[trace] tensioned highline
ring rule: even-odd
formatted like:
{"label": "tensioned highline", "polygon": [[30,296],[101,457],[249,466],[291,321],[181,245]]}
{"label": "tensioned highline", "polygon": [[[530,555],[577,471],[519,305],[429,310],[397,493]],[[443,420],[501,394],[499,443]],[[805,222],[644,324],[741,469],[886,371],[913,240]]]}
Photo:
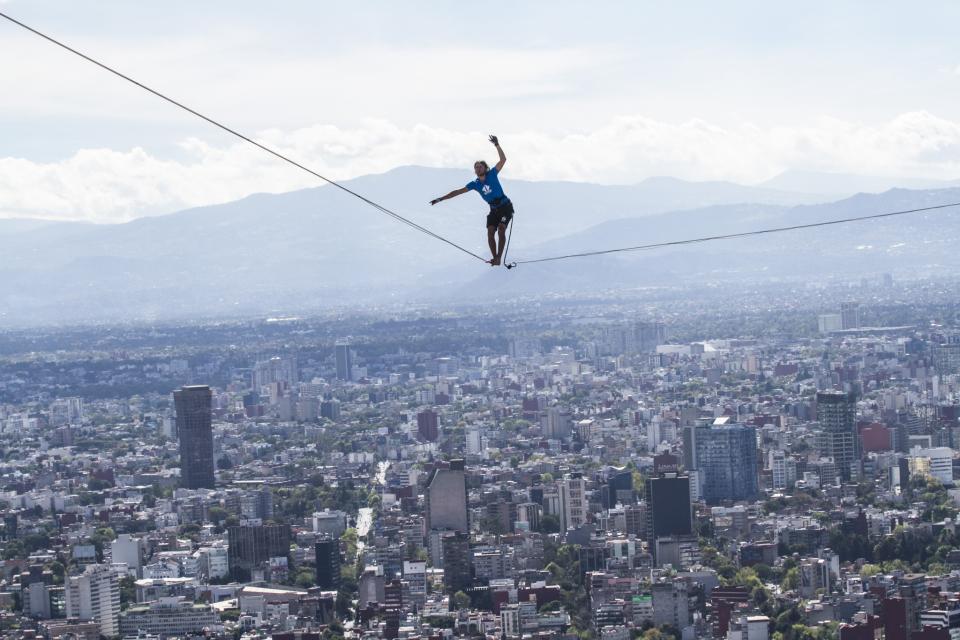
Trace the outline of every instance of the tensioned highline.
{"label": "tensioned highline", "polygon": [[[486,263],[484,258],[456,243],[383,206],[263,144],[189,107],[34,28],[0,11],[0,17],[44,39],[199,118],[353,196],[396,220]],[[616,253],[637,251],[776,233],[890,217],[960,206],[959,202],[905,210],[795,225],[657,243],[583,252],[533,259],[516,261],[505,265],[509,269],[521,264],[529,264]]]}

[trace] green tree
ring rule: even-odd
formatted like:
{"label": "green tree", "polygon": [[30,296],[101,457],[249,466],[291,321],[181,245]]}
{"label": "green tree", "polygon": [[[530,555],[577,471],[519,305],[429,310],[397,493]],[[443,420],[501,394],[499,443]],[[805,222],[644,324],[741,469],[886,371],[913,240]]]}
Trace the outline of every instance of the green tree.
{"label": "green tree", "polygon": [[294,580],[295,585],[302,588],[310,588],[315,586],[314,572],[308,569],[301,569],[296,574]]}
{"label": "green tree", "polygon": [[799,571],[797,567],[793,567],[787,571],[781,583],[781,587],[784,591],[795,590],[799,585]]}
{"label": "green tree", "polygon": [[208,508],[208,518],[212,524],[219,526],[226,520],[229,515],[229,512],[221,506],[215,505]]}
{"label": "green tree", "polygon": [[133,577],[126,575],[119,581],[120,593],[120,598],[121,608],[124,609],[128,608],[131,603],[136,603],[136,590],[135,581]]}
{"label": "green tree", "polygon": [[457,591],[453,597],[453,608],[456,610],[460,610],[469,608],[470,604],[470,598],[465,592],[461,591]]}

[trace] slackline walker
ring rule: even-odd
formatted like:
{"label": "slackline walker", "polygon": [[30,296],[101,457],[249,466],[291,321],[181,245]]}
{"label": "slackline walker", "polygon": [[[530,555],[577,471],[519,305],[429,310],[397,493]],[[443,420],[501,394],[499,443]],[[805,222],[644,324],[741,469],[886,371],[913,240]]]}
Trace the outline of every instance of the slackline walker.
{"label": "slackline walker", "polygon": [[488,262],[493,266],[500,265],[506,249],[506,228],[510,223],[514,215],[514,208],[512,202],[505,194],[499,180],[499,174],[506,162],[506,157],[496,135],[490,135],[489,140],[495,147],[500,158],[492,170],[484,160],[479,160],[474,163],[474,171],[477,177],[464,187],[452,191],[443,196],[431,200],[429,204],[434,205],[440,202],[475,190],[491,208],[486,220],[486,226],[488,233],[488,242],[492,257]]}
{"label": "slackline walker", "polygon": [[[487,220],[488,238],[492,256],[489,260],[350,189],[267,146],[126,75],[115,69],[0,11],[0,17],[138,87],[246,142],[294,166],[351,195],[397,221],[438,240],[472,257],[495,266],[502,264],[510,269],[522,264],[530,264],[625,252],[638,251],[769,234],[899,216],[960,206],[960,202],[949,203],[912,209],[742,232],[656,243],[582,252],[517,261],[510,263],[506,262],[512,232],[513,204],[504,194],[498,179],[498,174],[506,159],[496,136],[490,136],[490,140],[498,149],[499,161],[494,169],[489,169],[484,161],[479,161],[473,166],[478,178],[466,186],[433,200],[431,204],[475,189],[492,208]],[[510,226],[510,235],[504,238],[506,226]]]}

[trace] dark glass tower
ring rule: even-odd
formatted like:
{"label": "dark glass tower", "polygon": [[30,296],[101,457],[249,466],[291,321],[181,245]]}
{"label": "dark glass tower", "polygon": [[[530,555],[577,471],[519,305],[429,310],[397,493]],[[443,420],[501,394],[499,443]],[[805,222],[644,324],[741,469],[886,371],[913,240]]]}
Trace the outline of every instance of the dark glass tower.
{"label": "dark glass tower", "polygon": [[322,589],[329,590],[339,590],[341,583],[341,564],[339,540],[327,536],[315,543],[316,575],[316,585]]}
{"label": "dark glass tower", "polygon": [[335,346],[336,373],[337,379],[347,381],[352,381],[353,356],[350,343],[345,342],[337,342]]}
{"label": "dark glass tower", "polygon": [[851,469],[860,460],[859,442],[856,431],[856,400],[852,394],[828,391],[817,392],[817,417],[826,436],[826,454],[834,460],[839,475],[845,482],[852,478]]}
{"label": "dark glass tower", "polygon": [[702,497],[709,504],[713,505],[728,501],[752,500],[758,492],[757,469],[757,454],[756,431],[754,427],[741,424],[728,424],[726,425],[703,426],[695,429],[696,467],[702,475]]}
{"label": "dark glass tower", "polygon": [[211,409],[212,405],[212,392],[208,386],[186,386],[174,392],[176,415],[176,423],[179,441],[181,473],[181,486],[188,489],[206,488],[213,489],[215,484]]}

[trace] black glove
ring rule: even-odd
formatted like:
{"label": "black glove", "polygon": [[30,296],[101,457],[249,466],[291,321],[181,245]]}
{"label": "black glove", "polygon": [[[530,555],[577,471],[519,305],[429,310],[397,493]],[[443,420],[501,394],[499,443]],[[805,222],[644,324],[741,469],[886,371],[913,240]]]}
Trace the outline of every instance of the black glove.
{"label": "black glove", "polygon": [[496,146],[499,146],[499,142],[497,136],[493,135],[489,135],[489,141]]}
{"label": "black glove", "polygon": [[442,200],[442,198],[437,198],[430,201],[431,206],[436,204]]}

